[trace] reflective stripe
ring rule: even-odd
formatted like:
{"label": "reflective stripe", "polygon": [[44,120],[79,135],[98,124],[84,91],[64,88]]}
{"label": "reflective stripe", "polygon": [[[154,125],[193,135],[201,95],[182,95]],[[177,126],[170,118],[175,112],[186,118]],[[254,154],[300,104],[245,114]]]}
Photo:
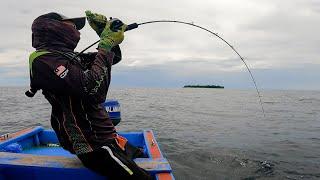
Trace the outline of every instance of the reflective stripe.
{"label": "reflective stripe", "polygon": [[102,148],[107,150],[112,158],[121,166],[131,175],[134,173],[124,164],[116,157],[114,155],[111,149],[107,146],[102,146]]}

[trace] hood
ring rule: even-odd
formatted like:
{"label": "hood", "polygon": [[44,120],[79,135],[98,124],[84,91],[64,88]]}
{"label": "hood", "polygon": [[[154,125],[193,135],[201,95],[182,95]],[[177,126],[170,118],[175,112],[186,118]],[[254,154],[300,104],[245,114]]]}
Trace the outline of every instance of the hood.
{"label": "hood", "polygon": [[67,51],[74,51],[80,39],[80,32],[72,26],[64,23],[60,21],[39,16],[37,19],[35,19],[32,25],[32,46],[38,50],[40,49],[53,50],[57,50],[66,52]]}

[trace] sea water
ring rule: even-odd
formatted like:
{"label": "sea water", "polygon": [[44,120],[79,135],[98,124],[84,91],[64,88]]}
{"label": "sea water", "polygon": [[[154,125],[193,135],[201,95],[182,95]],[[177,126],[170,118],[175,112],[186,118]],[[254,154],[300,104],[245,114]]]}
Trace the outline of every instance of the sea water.
{"label": "sea water", "polygon": [[[254,90],[202,89],[188,89],[178,88],[174,89],[120,88],[110,90],[108,98],[118,100],[121,105],[122,121],[117,127],[118,131],[133,131],[147,129],[153,130],[162,151],[172,166],[176,179],[188,179],[193,180],[204,179],[320,179],[320,91],[261,91],[263,103],[266,113],[266,118],[262,113],[258,98]],[[23,94],[27,87],[0,87],[0,134],[12,132],[31,126],[40,125],[50,129],[50,114],[51,108],[40,92],[33,98],[28,98]]]}

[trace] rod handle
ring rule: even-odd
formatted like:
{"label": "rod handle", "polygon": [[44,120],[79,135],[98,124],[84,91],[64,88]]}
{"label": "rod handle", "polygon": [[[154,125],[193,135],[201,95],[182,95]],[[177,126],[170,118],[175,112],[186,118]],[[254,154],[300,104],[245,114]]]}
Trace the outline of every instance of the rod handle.
{"label": "rod handle", "polygon": [[126,26],[128,27],[124,30],[127,31],[134,29],[138,27],[138,24],[137,23],[133,23]]}

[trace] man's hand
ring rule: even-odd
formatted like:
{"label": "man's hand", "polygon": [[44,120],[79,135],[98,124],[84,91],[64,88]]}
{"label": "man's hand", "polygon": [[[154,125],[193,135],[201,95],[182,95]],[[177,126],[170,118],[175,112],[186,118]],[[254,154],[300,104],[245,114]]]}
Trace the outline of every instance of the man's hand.
{"label": "man's hand", "polygon": [[123,41],[124,37],[124,32],[127,26],[128,25],[123,24],[119,30],[115,32],[110,29],[110,28],[112,21],[107,21],[106,25],[102,33],[101,34],[100,38],[100,42],[98,46],[99,48],[104,49],[108,51],[110,51],[112,47],[113,47],[120,44]]}
{"label": "man's hand", "polygon": [[90,26],[95,30],[99,37],[103,31],[105,27],[107,22],[108,22],[107,18],[103,15],[95,13],[90,12],[92,11],[86,10],[88,11],[85,11],[86,16]]}

